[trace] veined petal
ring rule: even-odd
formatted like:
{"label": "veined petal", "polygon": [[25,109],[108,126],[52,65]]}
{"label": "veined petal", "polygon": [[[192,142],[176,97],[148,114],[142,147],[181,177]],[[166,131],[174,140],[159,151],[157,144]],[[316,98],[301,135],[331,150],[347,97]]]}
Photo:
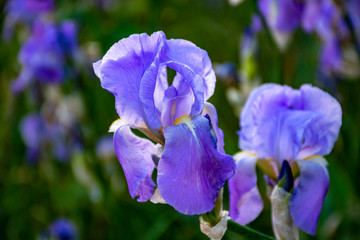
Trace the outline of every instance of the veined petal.
{"label": "veined petal", "polygon": [[315,157],[311,159],[297,161],[300,169],[300,180],[291,197],[289,207],[291,216],[295,224],[302,230],[312,235],[315,235],[317,224],[325,197],[327,193],[329,184],[329,176],[325,159],[321,157]]}
{"label": "veined petal", "polygon": [[239,145],[240,149],[250,151],[254,151],[253,141],[252,140],[255,134],[256,129],[256,125],[255,122],[256,118],[253,117],[253,111],[254,105],[258,104],[259,100],[258,98],[262,95],[261,94],[268,89],[279,86],[280,85],[269,83],[268,84],[264,84],[257,88],[252,91],[247,100],[242,110],[241,116],[240,120],[241,130],[239,134]]}
{"label": "veined petal", "polygon": [[338,101],[329,94],[316,87],[312,87],[311,85],[303,85],[300,90],[302,95],[303,103],[303,108],[309,111],[317,112],[322,114],[322,117],[317,121],[311,124],[311,128],[308,129],[305,134],[305,140],[304,145],[302,149],[299,154],[298,159],[302,159],[309,156],[314,155],[326,155],[330,153],[338,137],[339,132],[342,122],[342,112],[341,107]]}
{"label": "veined petal", "polygon": [[[160,32],[156,32],[150,36],[146,34],[134,34],[127,38],[121,40],[110,48],[101,61],[95,62],[94,67],[95,72],[100,79],[102,87],[113,93],[116,99],[116,108],[119,115],[122,119],[131,124],[137,125],[145,123],[157,128],[161,128],[160,120],[157,114],[144,114],[150,111],[155,112],[154,100],[153,96],[158,72],[159,65],[158,56],[166,39],[164,33]],[[151,100],[144,102],[145,98]],[[144,90],[142,85],[146,85]]]}
{"label": "veined petal", "polygon": [[185,40],[171,39],[166,42],[166,46],[164,49],[164,54],[162,55],[161,62],[181,74],[190,85],[194,94],[194,103],[191,110],[191,117],[199,115],[203,108],[204,101],[208,99],[213,94],[216,80],[214,71],[213,71],[210,59],[205,51],[197,47],[192,43]]}
{"label": "veined petal", "polygon": [[188,66],[194,73],[199,75],[203,78],[204,82],[204,101],[208,100],[214,93],[216,80],[215,73],[212,67],[211,61],[206,51],[201,49],[191,42],[189,41],[178,39],[172,39],[167,41],[167,46],[169,47],[169,51],[165,52],[168,58],[180,64]]}
{"label": "veined petal", "polygon": [[163,154],[159,162],[157,183],[161,194],[166,202],[180,212],[187,215],[200,214],[210,211],[214,207],[214,203],[219,191],[224,184],[234,173],[235,164],[231,156],[220,153],[216,150],[216,140],[212,134],[208,119],[202,116],[198,116],[193,119],[185,121],[181,124],[174,126],[170,126],[164,129],[165,139],[166,140]]}
{"label": "veined petal", "polygon": [[245,225],[252,221],[259,215],[263,208],[263,202],[262,200],[256,184],[257,183],[256,168],[257,156],[253,155],[243,152],[235,155],[234,157],[237,162],[236,165],[236,171],[233,177],[229,181],[230,205],[230,217],[235,221],[243,225]]}
{"label": "veined petal", "polygon": [[166,126],[174,125],[176,119],[180,118],[185,115],[190,116],[191,107],[193,102],[193,92],[192,92],[188,82],[183,80],[183,79],[176,84],[171,85],[165,92],[163,100],[163,108],[161,114],[161,119],[163,127],[168,127]]}
{"label": "veined petal", "polygon": [[167,74],[167,67],[163,65],[159,67],[158,75],[157,77],[156,84],[153,96],[156,109],[159,111],[159,115],[160,115],[163,109],[164,105],[163,100],[165,92],[165,91],[168,87]]}
{"label": "veined petal", "polygon": [[152,160],[152,154],[157,152],[155,145],[151,141],[138,137],[132,133],[129,126],[123,125],[114,133],[114,145],[116,154],[123,169],[128,185],[130,194],[132,198],[139,197],[137,200],[143,202],[148,200],[152,197],[155,185],[151,177],[154,168],[154,164]]}

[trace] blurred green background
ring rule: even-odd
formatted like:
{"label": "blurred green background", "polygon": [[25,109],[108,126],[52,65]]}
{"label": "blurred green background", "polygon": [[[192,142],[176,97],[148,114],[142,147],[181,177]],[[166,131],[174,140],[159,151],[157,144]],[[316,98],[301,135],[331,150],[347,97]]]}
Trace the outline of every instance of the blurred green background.
{"label": "blurred green background", "polygon": [[[84,114],[78,126],[83,135],[83,151],[73,153],[69,162],[62,163],[55,160],[50,154],[43,156],[38,164],[30,165],[25,161],[26,149],[19,131],[19,123],[27,113],[36,111],[27,92],[14,96],[10,91],[10,82],[17,77],[21,69],[17,56],[22,43],[27,35],[26,31],[19,29],[10,42],[0,42],[0,239],[41,239],[41,233],[46,232],[50,224],[58,217],[66,217],[75,224],[79,239],[208,239],[200,232],[198,216],[181,215],[168,205],[141,203],[131,199],[121,167],[116,158],[104,159],[98,158],[95,151],[98,139],[105,134],[113,121],[117,118],[113,95],[101,88],[99,80],[92,71],[90,61],[84,61],[79,70],[76,89],[73,79],[69,79],[60,87],[64,95],[76,91],[82,97]],[[187,39],[208,52],[212,63],[233,62],[240,67],[239,42],[244,28],[250,24],[252,15],[257,11],[255,1],[249,0],[235,7],[222,0],[109,0],[109,9],[101,9],[89,0],[60,1],[56,2],[55,20],[74,19],[78,25],[79,46],[84,53],[94,50],[93,59],[85,56],[86,60],[99,60],[115,42],[134,33],[164,31],[168,39],[173,38]],[[326,157],[329,163],[330,187],[326,197],[315,237],[301,233],[301,239],[355,239],[360,236],[360,110],[360,79],[337,81],[335,92],[343,110],[343,123],[339,137],[331,154]],[[305,83],[316,84],[320,42],[317,37],[298,30],[294,34],[289,47],[284,53],[280,53],[268,33],[262,31],[258,36],[259,47],[258,58],[258,74],[262,81],[286,84],[296,88]],[[232,155],[239,151],[238,144],[239,117],[234,112],[226,97],[227,85],[218,80],[215,93],[209,100],[217,108],[220,128],[224,131],[226,152]],[[272,236],[270,209],[267,204],[265,211],[249,226]],[[1,28],[5,19],[4,8],[6,1],[1,1]],[[241,239],[238,235],[228,232],[223,239]],[[225,208],[228,209],[228,191],[225,189]]]}

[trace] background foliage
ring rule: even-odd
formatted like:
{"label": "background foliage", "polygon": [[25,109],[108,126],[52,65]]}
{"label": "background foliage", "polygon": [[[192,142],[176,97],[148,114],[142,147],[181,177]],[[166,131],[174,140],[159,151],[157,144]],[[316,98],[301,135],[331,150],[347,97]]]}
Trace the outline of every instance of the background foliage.
{"label": "background foliage", "polygon": [[[17,57],[21,45],[28,33],[20,28],[10,42],[0,41],[0,239],[34,239],[43,237],[51,223],[58,217],[66,217],[76,225],[78,239],[208,239],[200,232],[198,216],[183,216],[167,205],[140,203],[131,199],[121,167],[115,156],[108,160],[97,157],[95,150],[98,139],[107,133],[108,127],[117,117],[112,94],[101,88],[100,83],[92,71],[91,62],[101,58],[111,45],[130,34],[145,32],[149,34],[158,30],[164,31],[168,39],[173,38],[187,39],[208,52],[213,63],[232,62],[239,66],[239,42],[244,28],[250,24],[252,15],[257,11],[255,1],[247,1],[235,7],[230,6],[227,1],[217,0],[129,0],[109,1],[111,8],[101,9],[95,5],[96,1],[84,0],[71,1],[61,0],[56,2],[55,20],[72,19],[78,23],[79,44],[83,52],[89,52],[92,47],[96,50],[93,59],[85,54],[84,61],[78,69],[77,79],[69,78],[61,87],[64,94],[75,92],[79,93],[84,104],[84,114],[78,127],[82,134],[83,150],[72,154],[69,162],[58,162],[50,154],[43,156],[39,163],[32,165],[25,161],[26,149],[20,134],[19,123],[26,114],[35,110],[31,103],[31,97],[24,92],[17,97],[10,92],[10,82],[17,77],[21,69]],[[360,91],[360,79],[336,81],[335,89],[326,89],[338,98],[343,109],[343,124],[339,138],[331,154],[326,157],[329,163],[330,186],[320,218],[316,237],[301,233],[301,239],[356,239],[360,234],[359,224],[360,214],[360,187],[359,182],[360,160],[360,102],[358,98]],[[258,74],[264,82],[284,83],[298,89],[303,83],[317,84],[317,68],[321,41],[317,37],[297,30],[287,51],[281,54],[267,32],[259,33]],[[238,144],[239,116],[235,115],[225,96],[227,85],[218,80],[215,93],[209,101],[218,109],[219,123],[225,134],[225,150],[229,155],[239,151]],[[273,235],[270,223],[270,211],[268,203],[264,212],[250,226],[269,235]],[[1,23],[5,20],[4,8],[6,1],[0,1]],[[228,232],[223,239],[239,239],[238,235]],[[225,189],[225,208],[227,208],[227,193]]]}

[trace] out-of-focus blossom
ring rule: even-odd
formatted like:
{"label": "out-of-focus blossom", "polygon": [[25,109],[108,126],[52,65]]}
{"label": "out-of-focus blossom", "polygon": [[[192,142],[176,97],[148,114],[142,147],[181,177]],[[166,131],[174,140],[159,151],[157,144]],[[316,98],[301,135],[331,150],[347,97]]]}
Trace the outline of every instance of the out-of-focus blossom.
{"label": "out-of-focus blossom", "polygon": [[67,161],[68,159],[69,149],[66,143],[66,134],[65,130],[62,126],[55,124],[50,123],[45,120],[42,115],[37,113],[33,113],[24,117],[20,125],[20,132],[24,142],[27,148],[27,159],[29,163],[36,163],[40,158],[41,152],[50,147],[55,158],[61,161]]}
{"label": "out-of-focus blossom", "polygon": [[305,7],[303,15],[302,24],[304,30],[308,32],[315,31],[321,39],[323,43],[321,56],[320,61],[320,66],[322,70],[327,72],[332,71],[339,71],[342,66],[342,55],[340,38],[347,34],[346,29],[342,20],[340,11],[339,10],[332,1],[322,0],[318,0],[316,1],[308,1]]}
{"label": "out-of-focus blossom", "polygon": [[38,114],[30,114],[24,118],[21,123],[20,128],[20,132],[24,142],[27,148],[27,159],[30,163],[34,163],[38,161],[40,153],[42,143],[44,140],[44,124],[40,115]]}
{"label": "out-of-focus blossom", "polygon": [[[115,95],[116,109],[121,119],[113,123],[111,130],[115,131],[114,139],[115,151],[124,171],[128,184],[130,194],[133,198],[138,197],[138,201],[148,201],[152,196],[156,185],[164,201],[183,214],[200,214],[210,211],[213,207],[219,191],[227,180],[233,175],[235,166],[232,158],[224,153],[223,146],[223,133],[217,126],[217,114],[214,106],[206,102],[214,92],[215,86],[215,75],[209,58],[206,52],[188,41],[177,39],[167,40],[163,32],[157,32],[149,36],[145,34],[135,34],[114,44],[100,61],[93,64],[96,75],[100,78],[102,87]],[[131,128],[138,129],[158,144],[132,134]],[[177,72],[170,87],[167,78],[167,66]],[[154,168],[157,168],[157,183],[153,181],[151,177]]]}
{"label": "out-of-focus blossom", "polygon": [[289,209],[291,217],[297,227],[310,234],[315,234],[317,223],[329,183],[329,178],[325,159],[321,157],[330,153],[337,138],[341,124],[342,111],[339,103],[331,96],[318,88],[307,85],[303,85],[298,91],[286,86],[282,86],[275,84],[266,84],[252,91],[245,105],[241,115],[240,148],[244,151],[234,156],[237,163],[237,169],[235,175],[229,180],[230,196],[230,216],[236,221],[242,224],[246,224],[257,218],[263,207],[263,203],[256,185],[257,180],[255,166],[259,166],[269,178],[269,184],[279,178],[279,171],[283,161],[288,161],[293,175],[298,178],[289,202]]}
{"label": "out-of-focus blossom", "polygon": [[352,27],[355,32],[357,39],[358,48],[360,48],[360,1],[354,0],[349,0],[345,1],[345,7],[347,12],[348,12]]}
{"label": "out-of-focus blossom", "polygon": [[302,1],[286,0],[259,0],[258,3],[260,12],[264,15],[269,28],[277,44],[281,50],[285,50],[288,44],[291,37],[292,32],[300,25],[301,21],[303,5]]}
{"label": "out-of-focus blossom", "polygon": [[3,32],[3,39],[8,40],[12,37],[14,28],[17,23],[21,23],[30,26],[35,20],[43,15],[52,11],[54,7],[54,0],[11,0],[7,2],[5,7],[6,17]]}
{"label": "out-of-focus blossom", "polygon": [[241,72],[242,75],[246,75],[244,77],[250,80],[251,82],[255,77],[256,68],[255,65],[256,65],[255,61],[258,44],[257,43],[256,36],[258,32],[262,30],[262,25],[260,17],[256,15],[253,15],[251,25],[244,30],[241,40],[240,45]]}
{"label": "out-of-focus blossom", "polygon": [[102,136],[98,141],[96,147],[96,154],[99,159],[103,158],[107,159],[112,157],[115,156],[115,151],[114,147],[113,138],[112,136]]}
{"label": "out-of-focus blossom", "polygon": [[19,54],[19,61],[23,68],[18,78],[12,82],[12,90],[15,94],[21,92],[30,82],[35,81],[40,83],[53,84],[57,84],[63,82],[66,76],[66,61],[73,56],[77,47],[77,39],[76,27],[74,23],[70,21],[65,21],[58,25],[48,22],[38,21],[34,23],[32,34],[22,47]]}
{"label": "out-of-focus blossom", "polygon": [[53,222],[49,228],[50,234],[50,235],[54,237],[58,240],[72,240],[76,239],[76,235],[77,235],[76,229],[73,223],[69,220],[65,218],[59,218],[54,222]]}

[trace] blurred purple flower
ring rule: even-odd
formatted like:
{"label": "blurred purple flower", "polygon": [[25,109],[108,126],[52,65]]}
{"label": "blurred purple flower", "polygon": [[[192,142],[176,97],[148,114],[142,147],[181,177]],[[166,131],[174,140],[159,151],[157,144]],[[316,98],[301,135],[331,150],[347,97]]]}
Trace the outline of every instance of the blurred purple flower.
{"label": "blurred purple flower", "polygon": [[[256,185],[257,180],[255,166],[259,165],[269,177],[276,181],[279,176],[279,171],[283,161],[288,161],[293,171],[298,167],[300,175],[298,181],[295,181],[295,188],[290,200],[289,210],[292,218],[297,227],[310,234],[315,234],[317,223],[329,183],[329,178],[325,160],[321,157],[330,153],[337,138],[341,124],[342,111],[339,103],[331,96],[318,88],[307,85],[303,85],[298,91],[286,86],[282,86],[275,84],[265,84],[252,92],[245,105],[241,115],[240,148],[244,151],[234,156],[237,163],[237,169],[235,175],[229,180],[230,198],[230,217],[241,224],[247,224],[256,218],[262,210],[263,203]],[[298,174],[293,172],[294,177]]]}
{"label": "blurred purple flower", "polygon": [[355,32],[357,40],[358,48],[359,50],[360,48],[360,1],[356,0],[347,0],[345,3],[346,11],[348,12],[350,20],[350,23],[352,27]]}
{"label": "blurred purple flower", "polygon": [[43,14],[50,12],[54,9],[54,0],[11,0],[7,2],[5,7],[6,17],[3,32],[3,39],[8,40],[12,37],[13,33],[13,29],[17,23],[25,24],[31,26],[34,20],[38,18]]}
{"label": "blurred purple flower", "polygon": [[115,155],[115,152],[113,138],[112,136],[102,136],[98,141],[96,147],[96,154],[98,158],[107,158],[111,157]]}
{"label": "blurred purple flower", "polygon": [[74,23],[70,21],[65,21],[57,26],[54,23],[38,21],[34,23],[32,34],[28,40],[23,45],[19,54],[19,61],[23,68],[18,78],[12,82],[12,91],[15,93],[19,93],[32,81],[36,81],[41,83],[56,84],[61,83],[65,78],[65,71],[66,59],[72,56],[76,50],[77,45],[76,44],[76,27]]}
{"label": "blurred purple flower", "polygon": [[40,153],[41,145],[44,140],[44,124],[40,115],[38,114],[29,114],[23,119],[20,125],[20,132],[23,140],[27,148],[27,159],[29,163],[36,163],[40,157]]}
{"label": "blurred purple flower", "polygon": [[59,240],[72,240],[76,238],[76,230],[74,225],[72,222],[65,218],[59,218],[54,222],[52,223],[49,229],[52,236]]}
{"label": "blurred purple flower", "polygon": [[[156,184],[161,195],[166,202],[180,212],[186,214],[201,214],[209,211],[214,207],[214,203],[219,191],[227,180],[233,175],[235,165],[232,158],[224,153],[223,146],[223,133],[217,126],[217,117],[215,107],[209,103],[205,102],[214,92],[216,79],[210,60],[206,52],[188,41],[179,39],[167,40],[163,32],[157,32],[149,36],[145,34],[135,34],[114,44],[100,61],[93,64],[96,75],[100,78],[102,87],[114,94],[115,98],[117,111],[121,119],[113,124],[111,128],[115,131],[114,140],[115,150],[124,171],[128,184],[130,194],[133,198],[138,197],[138,201],[147,201],[152,197]],[[134,135],[130,128],[138,129],[160,145],[156,145],[152,142]],[[169,87],[167,77],[167,67],[176,71],[176,75]],[[157,168],[157,184],[154,183],[151,177],[154,168]],[[161,157],[158,149],[164,150]]]}
{"label": "blurred purple flower", "polygon": [[282,32],[292,32],[300,25],[303,7],[303,3],[301,1],[289,0],[261,0],[257,3],[259,4],[259,9],[264,16],[268,25],[269,25],[270,29],[275,29]]}
{"label": "blurred purple flower", "polygon": [[69,157],[69,151],[68,147],[66,143],[66,137],[65,130],[62,126],[54,124],[50,124],[46,122],[40,114],[36,113],[26,115],[21,122],[20,127],[20,132],[23,140],[27,148],[27,161],[31,164],[37,163],[40,158],[41,151],[45,151],[44,150],[47,145],[51,145],[50,146],[56,159],[60,161],[67,161]]}
{"label": "blurred purple flower", "polygon": [[270,29],[275,41],[280,49],[282,50],[286,49],[291,35],[294,30],[299,26],[301,22],[302,12],[304,7],[304,3],[300,1],[288,0],[259,0],[258,3],[259,9],[264,17],[269,28]]}
{"label": "blurred purple flower", "polygon": [[[248,58],[253,58],[255,54],[257,46],[256,35],[258,32],[262,30],[262,25],[260,17],[257,15],[253,15],[251,25],[244,30],[241,40],[240,44],[241,54],[242,65],[247,65],[247,63],[250,59]],[[245,71],[248,70],[247,68]]]}

